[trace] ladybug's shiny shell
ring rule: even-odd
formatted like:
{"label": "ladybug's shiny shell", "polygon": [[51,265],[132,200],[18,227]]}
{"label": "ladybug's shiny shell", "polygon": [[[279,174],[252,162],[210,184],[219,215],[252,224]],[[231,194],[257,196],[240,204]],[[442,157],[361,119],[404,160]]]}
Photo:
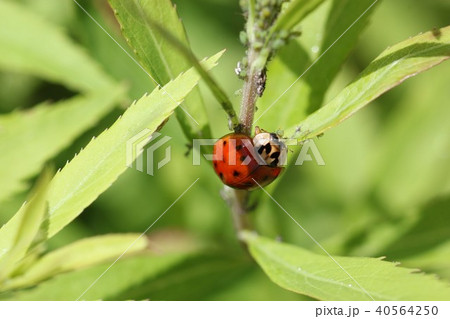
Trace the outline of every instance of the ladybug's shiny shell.
{"label": "ladybug's shiny shell", "polygon": [[215,171],[224,184],[234,188],[243,189],[252,189],[265,186],[272,182],[281,172],[283,168],[277,164],[280,163],[276,147],[269,147],[262,143],[263,139],[257,139],[258,145],[256,149],[254,144],[255,140],[244,134],[232,133],[224,136],[215,143],[214,148],[214,152],[213,163]]}

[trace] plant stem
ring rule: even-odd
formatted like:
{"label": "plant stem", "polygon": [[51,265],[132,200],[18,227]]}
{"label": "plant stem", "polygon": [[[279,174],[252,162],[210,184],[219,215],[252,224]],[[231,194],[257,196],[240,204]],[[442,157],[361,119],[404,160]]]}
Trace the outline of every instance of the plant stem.
{"label": "plant stem", "polygon": [[[255,67],[255,63],[260,55],[261,50],[255,50],[254,45],[256,40],[255,31],[255,19],[256,15],[255,6],[255,0],[248,0],[248,13],[246,29],[249,40],[247,54],[247,74],[245,78],[242,93],[242,99],[239,120],[238,132],[251,136],[255,110],[256,102],[258,95],[258,81],[262,70]],[[254,230],[249,219],[249,208],[248,201],[250,192],[248,190],[232,190],[228,193],[227,200],[231,210],[234,224],[239,239],[241,230]],[[241,241],[242,245],[247,248],[245,243]]]}
{"label": "plant stem", "polygon": [[248,205],[247,206],[248,200],[249,192],[245,190],[232,189],[226,186],[221,193],[222,197],[227,203],[230,208],[232,215],[233,223],[237,236],[245,250],[248,251],[248,248],[245,242],[242,241],[240,235],[241,231],[246,230],[252,230],[253,228],[251,225],[249,218]]}
{"label": "plant stem", "polygon": [[236,230],[239,232],[243,230],[247,230],[251,229],[250,224],[247,208],[248,191],[244,190],[233,190],[233,197],[232,195],[233,200],[231,203],[231,208],[233,212],[233,222]]}
{"label": "plant stem", "polygon": [[[245,134],[250,135],[252,130],[255,108],[256,101],[258,97],[257,90],[258,87],[257,82],[260,71],[252,67],[254,62],[258,55],[259,54],[249,47],[247,58],[248,56],[248,75],[244,82],[240,116],[239,120],[240,122],[240,131]],[[239,233],[243,230],[251,230],[253,229],[249,220],[248,201],[249,191],[245,190],[234,190],[230,197],[231,197],[229,203],[231,209],[234,225],[240,239]],[[245,243],[242,242],[244,247],[247,248]]]}
{"label": "plant stem", "polygon": [[244,134],[251,135],[251,131],[253,123],[255,108],[256,100],[258,96],[257,93],[257,80],[258,72],[252,66],[258,54],[250,47],[248,54],[248,74],[245,80],[242,93],[242,100],[239,120],[241,125],[241,129]]}

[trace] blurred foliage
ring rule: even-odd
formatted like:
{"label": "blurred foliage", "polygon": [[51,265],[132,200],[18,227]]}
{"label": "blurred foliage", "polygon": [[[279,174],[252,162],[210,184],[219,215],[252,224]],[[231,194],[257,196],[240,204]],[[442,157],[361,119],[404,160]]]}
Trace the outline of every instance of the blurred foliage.
{"label": "blurred foliage", "polygon": [[[289,212],[333,255],[381,257],[437,275],[444,281],[450,280],[450,167],[450,114],[449,101],[450,63],[444,64],[410,80],[376,100],[369,106],[315,141],[327,165],[318,167],[314,162],[288,168],[271,192],[280,204]],[[222,185],[206,162],[192,167],[192,154],[186,157],[186,141],[178,123],[172,117],[160,133],[171,137],[172,160],[152,177],[130,168],[88,207],[77,219],[45,244],[50,251],[87,237],[113,233],[141,233],[169,208],[168,212],[151,228],[149,242],[169,253],[163,254],[156,248],[119,261],[81,298],[92,299],[225,300],[310,300],[304,296],[289,292],[273,284],[242,250],[234,232],[229,211],[219,194]],[[102,82],[119,90],[121,83],[129,88],[127,97],[116,99],[116,108],[101,120],[94,116],[83,128],[84,133],[71,134],[61,146],[59,154],[51,152],[39,165],[50,159],[59,169],[95,136],[111,125],[129,104],[155,88],[151,80],[72,0],[13,0],[42,24],[57,26],[64,39],[95,64]],[[332,99],[384,49],[419,33],[450,24],[450,4],[446,1],[381,0],[369,19],[361,25],[361,34],[347,40],[356,46],[338,58],[347,60],[342,68],[331,65],[337,75],[326,95],[323,86],[311,93],[311,109],[293,109],[293,103],[304,99],[308,88],[294,88],[260,120],[263,127],[272,130],[289,128],[269,126],[273,116],[286,118],[289,127],[303,118],[291,119],[284,109],[303,116]],[[184,24],[191,47],[198,57],[210,56],[223,49],[227,49],[219,64],[211,73],[230,95],[234,105],[239,105],[242,82],[234,75],[234,67],[245,53],[238,36],[245,23],[237,1],[221,0],[176,0],[177,10]],[[17,115],[40,103],[63,103],[90,88],[69,75],[63,80],[47,75],[39,68],[33,69],[0,63],[0,117]],[[289,83],[296,79],[323,50],[318,44],[322,39],[309,38],[308,27],[319,29],[327,27],[321,19],[336,2],[327,1],[304,22],[300,43],[311,51],[298,53],[295,41],[280,51],[280,55],[269,64],[268,83],[258,116]],[[22,292],[0,293],[0,299],[77,299],[112,262],[108,262],[56,276],[33,288]],[[281,236],[283,240],[314,252],[323,253],[276,204],[262,194],[258,209],[253,212],[258,232],[271,239]],[[88,1],[78,1],[130,53],[112,11],[105,0]],[[0,202],[0,224],[5,224],[20,207],[37,171],[23,174],[24,168],[18,163],[7,168],[29,179],[25,186]],[[226,116],[211,94],[200,84],[213,136],[218,137],[228,132]],[[201,178],[189,192],[171,207],[172,202],[197,178]],[[327,59],[332,59],[332,50],[310,72],[327,67]],[[174,251],[166,246],[169,241],[171,247],[185,247],[186,242],[193,242],[192,247]],[[310,73],[304,82],[319,80],[320,74]],[[20,143],[33,143],[37,130]],[[42,49],[53,49],[48,43],[42,43]],[[9,150],[0,148],[1,159]],[[165,236],[150,236],[166,230]],[[171,232],[184,234],[172,237]]]}

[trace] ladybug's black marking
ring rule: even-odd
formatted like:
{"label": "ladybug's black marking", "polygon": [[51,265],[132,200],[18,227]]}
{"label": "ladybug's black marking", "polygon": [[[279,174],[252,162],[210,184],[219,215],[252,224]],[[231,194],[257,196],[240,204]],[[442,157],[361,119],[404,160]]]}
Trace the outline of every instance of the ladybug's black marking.
{"label": "ladybug's black marking", "polygon": [[219,173],[219,176],[222,181],[223,179],[223,173]]}
{"label": "ladybug's black marking", "polygon": [[240,161],[243,162],[246,158],[246,156],[244,155],[240,157]]}
{"label": "ladybug's black marking", "polygon": [[271,144],[269,143],[265,145],[266,154],[270,154],[270,153],[272,149]]}
{"label": "ladybug's black marking", "polygon": [[236,146],[236,150],[238,151],[242,149],[243,145],[241,144],[240,144]]}
{"label": "ladybug's black marking", "polygon": [[270,133],[270,135],[274,140],[278,140],[279,139],[278,135],[274,133]]}
{"label": "ladybug's black marking", "polygon": [[234,170],[233,172],[233,176],[236,177],[240,175],[240,173],[238,171]]}
{"label": "ladybug's black marking", "polygon": [[213,167],[217,167],[217,163],[215,161],[213,165],[215,166]]}
{"label": "ladybug's black marking", "polygon": [[243,182],[243,185],[249,187],[249,186],[253,186],[253,183],[249,182],[245,182],[244,184]]}
{"label": "ladybug's black marking", "polygon": [[270,155],[271,158],[275,158],[278,159],[280,155],[280,152],[275,152]]}
{"label": "ladybug's black marking", "polygon": [[224,146],[228,143],[227,142],[225,139],[223,142],[223,146]]}
{"label": "ladybug's black marking", "polygon": [[278,165],[279,161],[279,159],[277,158],[273,160],[269,165],[271,167],[276,167]]}
{"label": "ladybug's black marking", "polygon": [[262,180],[263,182],[268,180],[269,176],[267,175],[265,175]]}
{"label": "ladybug's black marking", "polygon": [[262,145],[259,149],[258,147],[258,153],[261,155],[264,150],[264,148]]}

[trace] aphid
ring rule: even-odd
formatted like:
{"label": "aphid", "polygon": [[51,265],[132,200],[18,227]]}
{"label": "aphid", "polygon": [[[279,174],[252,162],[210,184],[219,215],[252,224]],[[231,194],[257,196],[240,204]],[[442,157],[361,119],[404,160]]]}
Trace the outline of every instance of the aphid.
{"label": "aphid", "polygon": [[287,148],[278,135],[274,133],[270,133],[263,131],[256,127],[255,132],[256,134],[253,139],[248,135],[236,133],[232,133],[224,136],[217,141],[214,146],[214,153],[213,163],[215,171],[224,184],[234,188],[251,190],[260,186],[265,186],[269,184],[278,177],[282,170],[286,158]]}
{"label": "aphid", "polygon": [[259,97],[262,97],[263,94],[265,89],[267,79],[266,70],[265,68],[264,70],[260,71],[257,77],[256,82],[257,85],[256,92]]}

